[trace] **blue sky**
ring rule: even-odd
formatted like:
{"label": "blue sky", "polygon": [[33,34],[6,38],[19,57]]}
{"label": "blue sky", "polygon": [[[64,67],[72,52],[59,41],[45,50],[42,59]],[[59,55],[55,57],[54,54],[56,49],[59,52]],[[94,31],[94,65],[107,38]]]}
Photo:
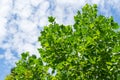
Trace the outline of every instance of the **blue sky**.
{"label": "blue sky", "polygon": [[119,16],[120,10],[120,4],[119,6],[120,0],[0,0],[0,80],[4,80],[4,78],[10,71],[13,66],[15,66],[15,62],[19,59],[20,59],[20,54],[25,51],[28,51],[32,54],[30,55],[35,54],[39,57],[39,52],[38,54],[37,48],[41,47],[37,41],[38,36],[40,35],[40,31],[42,30],[44,26],[48,24],[48,22],[47,17],[52,15],[52,16],[56,17],[56,20],[58,23],[67,25],[68,24],[72,25],[74,22],[73,17],[79,9],[80,11],[81,9],[81,7],[85,5],[87,3],[92,4],[96,4],[98,5],[99,13],[105,15],[106,17],[113,16],[116,22],[118,22],[120,25],[120,14]]}

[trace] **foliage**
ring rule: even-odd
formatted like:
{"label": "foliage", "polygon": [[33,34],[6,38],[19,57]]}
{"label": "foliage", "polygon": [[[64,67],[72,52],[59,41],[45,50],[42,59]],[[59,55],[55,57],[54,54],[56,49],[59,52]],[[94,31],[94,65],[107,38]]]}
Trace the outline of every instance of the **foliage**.
{"label": "foliage", "polygon": [[118,24],[114,22],[113,17],[108,18],[102,15],[98,15],[97,12],[97,6],[95,5],[92,6],[87,4],[82,8],[82,12],[78,11],[77,15],[75,16],[74,17],[75,22],[73,26],[67,25],[68,26],[62,25],[60,25],[55,22],[55,18],[51,17],[49,17],[49,22],[51,23],[47,26],[45,26],[43,31],[41,31],[41,35],[38,40],[41,44],[42,48],[37,49],[39,52],[41,57],[37,59],[35,55],[31,56],[29,56],[28,52],[22,54],[22,59],[17,62],[15,67],[12,69],[11,74],[6,77],[6,80],[120,80],[120,35],[119,26]]}

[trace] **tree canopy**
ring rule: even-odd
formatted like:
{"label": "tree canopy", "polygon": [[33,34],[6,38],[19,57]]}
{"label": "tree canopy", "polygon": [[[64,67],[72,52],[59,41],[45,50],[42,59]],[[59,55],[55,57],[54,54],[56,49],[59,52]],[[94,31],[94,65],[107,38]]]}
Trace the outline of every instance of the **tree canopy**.
{"label": "tree canopy", "polygon": [[54,17],[49,17],[48,19],[50,23],[49,25],[45,26],[43,31],[41,31],[41,36],[39,36],[38,40],[40,43],[42,47],[38,49],[39,53],[40,53],[40,57],[38,59],[35,55],[29,56],[29,52],[22,53],[21,58],[16,64],[16,66],[12,69],[10,74],[6,77],[6,80],[120,80],[120,32],[119,30],[120,26],[114,21],[113,17],[106,17],[102,15],[98,14],[97,7],[97,5],[92,5],[86,4],[82,9],[82,10],[77,12],[77,13],[74,17],[74,25],[67,25],[59,24],[56,22]]}

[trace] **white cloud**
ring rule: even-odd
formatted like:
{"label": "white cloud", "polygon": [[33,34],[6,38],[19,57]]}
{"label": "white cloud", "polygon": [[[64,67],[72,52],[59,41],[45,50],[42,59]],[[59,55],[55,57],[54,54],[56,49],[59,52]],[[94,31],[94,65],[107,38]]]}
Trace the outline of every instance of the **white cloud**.
{"label": "white cloud", "polygon": [[3,40],[6,35],[6,29],[4,23],[5,25],[5,20],[3,19],[1,20],[0,21],[0,42]]}
{"label": "white cloud", "polygon": [[[101,2],[101,0],[94,0],[90,0],[90,2],[96,4],[100,4]],[[103,1],[105,0],[102,0]]]}
{"label": "white cloud", "polygon": [[42,26],[42,27],[47,25],[48,24],[48,20],[46,16],[44,16],[40,18],[40,21],[39,25]]}
{"label": "white cloud", "polygon": [[7,14],[8,16],[11,6],[11,0],[0,0],[0,17],[6,17]]}
{"label": "white cloud", "polygon": [[40,3],[46,1],[44,0],[30,0],[31,4],[34,6],[36,6],[40,4]]}
{"label": "white cloud", "polygon": [[36,23],[34,23],[28,20],[24,19],[20,21],[19,22],[19,26],[20,30],[26,32],[26,33],[30,33],[34,31],[35,31],[36,27]]}
{"label": "white cloud", "polygon": [[[105,2],[107,3],[107,4],[114,9],[117,13],[120,13],[120,4],[119,6],[120,0],[111,0],[113,1],[109,0]],[[118,14],[118,15],[119,15],[120,14]]]}
{"label": "white cloud", "polygon": [[0,59],[4,58],[4,55],[0,54]]}
{"label": "white cloud", "polygon": [[61,5],[66,4],[63,6],[68,5],[74,5],[75,8],[77,5],[82,6],[86,3],[86,0],[68,0],[70,1],[66,0],[56,0],[56,1],[58,5]]}
{"label": "white cloud", "polygon": [[4,58],[6,59],[5,64],[15,65],[15,62],[18,60],[17,57],[15,57],[11,51],[12,50],[7,49],[9,50],[6,50],[5,54],[4,52]]}
{"label": "white cloud", "polygon": [[9,14],[11,1],[9,0],[0,0],[0,44],[2,42],[6,35],[6,30],[5,25],[7,21],[5,18],[8,14]]}
{"label": "white cloud", "polygon": [[39,55],[39,54],[36,48],[36,47],[31,44],[27,43],[25,43],[23,47],[24,50],[22,51],[26,51],[26,50],[32,53],[29,55],[35,54],[35,52],[38,57]]}

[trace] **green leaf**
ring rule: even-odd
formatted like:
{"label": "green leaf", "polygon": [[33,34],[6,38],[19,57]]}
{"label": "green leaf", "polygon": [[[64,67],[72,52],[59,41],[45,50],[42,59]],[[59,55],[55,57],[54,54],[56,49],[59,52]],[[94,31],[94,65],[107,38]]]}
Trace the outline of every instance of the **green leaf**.
{"label": "green leaf", "polygon": [[49,18],[48,16],[48,21],[52,23],[55,21],[55,18],[51,16]]}
{"label": "green leaf", "polygon": [[25,52],[27,53],[23,53],[21,54],[22,58],[22,59],[26,59],[29,55],[29,52]]}

